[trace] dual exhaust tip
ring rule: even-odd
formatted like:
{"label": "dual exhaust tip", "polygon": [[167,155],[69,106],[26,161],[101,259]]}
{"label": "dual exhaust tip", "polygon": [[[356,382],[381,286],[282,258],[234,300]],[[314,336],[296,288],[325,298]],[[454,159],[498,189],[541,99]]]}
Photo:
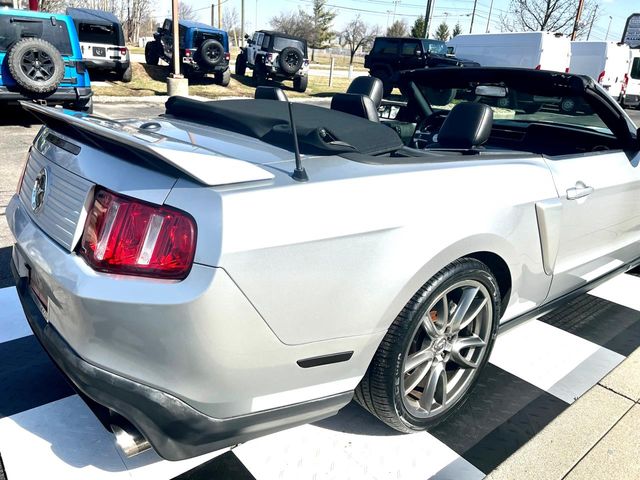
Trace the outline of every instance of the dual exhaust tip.
{"label": "dual exhaust tip", "polygon": [[118,416],[111,420],[116,420],[115,422],[110,424],[110,428],[115,436],[116,444],[126,457],[132,457],[152,448],[150,444],[144,436],[131,424],[121,417]]}

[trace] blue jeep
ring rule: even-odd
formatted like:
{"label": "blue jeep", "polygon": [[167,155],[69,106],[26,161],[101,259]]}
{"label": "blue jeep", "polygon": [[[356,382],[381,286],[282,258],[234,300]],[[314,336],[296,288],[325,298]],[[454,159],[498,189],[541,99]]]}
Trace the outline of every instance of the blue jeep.
{"label": "blue jeep", "polygon": [[[181,61],[181,69],[183,74],[188,77],[192,77],[209,73],[213,73],[217,84],[227,86],[230,81],[229,61],[230,57],[229,48],[229,40],[227,32],[199,22],[179,20],[179,49]],[[163,24],[154,35],[155,40],[146,44],[145,49],[145,59],[147,64],[156,66],[161,58],[172,66],[173,44],[172,22],[169,18],[165,20]]]}
{"label": "blue jeep", "polygon": [[19,100],[34,100],[41,104],[58,105],[75,110],[91,112],[93,107],[89,76],[83,62],[77,33],[72,19],[66,15],[7,9],[0,9],[0,106],[15,103]]}

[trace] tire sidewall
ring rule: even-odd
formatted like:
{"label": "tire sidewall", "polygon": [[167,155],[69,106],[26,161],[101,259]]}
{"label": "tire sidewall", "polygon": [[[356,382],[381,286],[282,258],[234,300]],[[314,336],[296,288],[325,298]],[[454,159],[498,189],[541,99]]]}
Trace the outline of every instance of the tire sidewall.
{"label": "tire sidewall", "polygon": [[[301,50],[297,48],[293,47],[285,47],[280,53],[278,57],[278,62],[281,70],[288,75],[292,75],[298,72],[302,67],[304,60],[304,56]],[[298,60],[295,66],[290,66],[286,61],[286,57],[291,53],[295,53]]]}
{"label": "tire sidewall", "polygon": [[[457,410],[466,402],[478,379],[481,371],[489,359],[497,334],[501,308],[499,290],[495,278],[481,262],[471,259],[465,259],[464,261],[456,265],[453,270],[444,273],[442,277],[436,276],[429,281],[417,305],[414,309],[406,326],[406,333],[403,337],[403,341],[396,345],[393,354],[393,364],[394,380],[389,397],[393,399],[392,403],[396,413],[408,431],[413,430],[420,431],[438,424],[443,421]],[[405,406],[402,397],[400,377],[403,367],[404,356],[412,339],[414,331],[432,300],[444,292],[447,288],[463,279],[471,279],[481,282],[487,289],[492,298],[493,320],[489,343],[484,356],[478,367],[477,372],[464,393],[445,411],[430,418],[419,418],[412,415]]]}
{"label": "tire sidewall", "polygon": [[235,74],[240,75],[244,76],[246,72],[246,57],[243,53],[239,54],[236,60],[235,69]]}
{"label": "tire sidewall", "polygon": [[[62,55],[54,45],[42,39],[30,38],[26,38],[16,43],[8,52],[7,59],[9,70],[16,83],[25,90],[35,93],[48,93],[56,90],[64,78],[65,66]],[[51,58],[54,68],[53,73],[49,79],[43,82],[35,81],[26,75],[22,70],[20,65],[23,58],[26,53],[32,50],[36,50],[44,53]]]}
{"label": "tire sidewall", "polygon": [[[199,59],[202,65],[209,67],[214,67],[218,65],[223,60],[224,56],[224,48],[221,43],[216,40],[212,39],[207,39],[201,44],[199,51]],[[212,58],[206,53],[209,51],[213,51],[218,50],[218,54],[217,58]]]}

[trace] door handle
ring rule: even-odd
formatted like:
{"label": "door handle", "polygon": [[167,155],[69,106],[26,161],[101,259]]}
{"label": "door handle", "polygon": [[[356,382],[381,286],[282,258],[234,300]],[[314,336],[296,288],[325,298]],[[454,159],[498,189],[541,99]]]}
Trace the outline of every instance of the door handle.
{"label": "door handle", "polygon": [[582,198],[587,196],[594,192],[594,188],[590,186],[586,186],[582,181],[577,182],[575,187],[567,189],[566,194],[567,192],[567,199],[572,200]]}

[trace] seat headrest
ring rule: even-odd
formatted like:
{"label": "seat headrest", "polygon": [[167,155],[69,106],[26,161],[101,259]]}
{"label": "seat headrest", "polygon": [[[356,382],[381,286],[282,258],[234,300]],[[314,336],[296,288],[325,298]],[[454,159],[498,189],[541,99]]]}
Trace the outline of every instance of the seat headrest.
{"label": "seat headrest", "polygon": [[287,98],[284,92],[279,87],[263,86],[256,87],[254,98],[257,99],[267,99],[281,101],[287,101]]}
{"label": "seat headrest", "polygon": [[491,132],[493,120],[493,111],[488,105],[470,102],[466,102],[455,105],[447,115],[438,133],[438,137],[437,141],[440,147],[446,148],[463,149],[471,149],[483,145],[488,139]]}
{"label": "seat headrest", "polygon": [[331,103],[331,109],[354,115],[363,118],[379,123],[379,119],[377,109],[370,97],[363,95],[347,93],[338,93],[333,96]]}
{"label": "seat headrest", "polygon": [[379,78],[368,76],[361,76],[355,78],[348,87],[346,93],[365,95],[371,98],[376,108],[380,106],[383,96],[383,83]]}

